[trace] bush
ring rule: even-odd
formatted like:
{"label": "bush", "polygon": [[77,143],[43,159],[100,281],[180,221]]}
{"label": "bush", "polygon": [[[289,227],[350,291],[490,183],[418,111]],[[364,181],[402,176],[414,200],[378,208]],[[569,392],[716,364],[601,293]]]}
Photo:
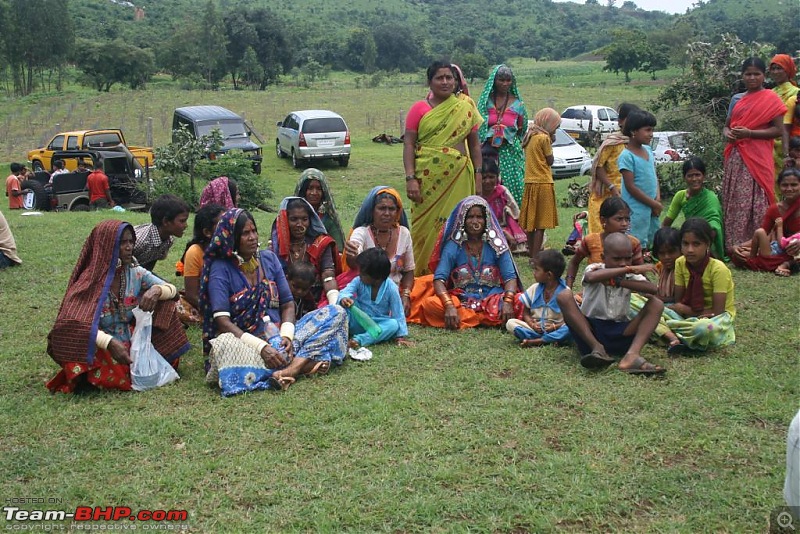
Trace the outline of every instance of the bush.
{"label": "bush", "polygon": [[266,200],[273,197],[272,188],[268,181],[253,172],[252,163],[242,152],[237,150],[219,156],[213,160],[204,159],[197,163],[195,170],[196,177],[202,185],[215,178],[221,176],[226,176],[237,181],[239,192],[241,197],[240,206],[246,209],[259,208],[266,209]]}

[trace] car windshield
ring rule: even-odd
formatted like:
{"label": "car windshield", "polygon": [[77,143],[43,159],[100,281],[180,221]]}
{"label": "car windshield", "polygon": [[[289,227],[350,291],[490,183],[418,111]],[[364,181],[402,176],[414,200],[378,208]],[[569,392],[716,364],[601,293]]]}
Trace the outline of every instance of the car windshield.
{"label": "car windshield", "polygon": [[310,119],[303,122],[302,131],[307,134],[311,134],[333,132],[343,132],[347,129],[343,119],[336,117],[329,118]]}
{"label": "car windshield", "polygon": [[552,144],[553,147],[567,146],[577,144],[565,131],[560,128],[556,130],[555,136],[555,140]]}
{"label": "car windshield", "polygon": [[572,108],[567,108],[560,117],[566,119],[587,120],[591,119],[591,112],[588,110]]}
{"label": "car windshield", "polygon": [[197,127],[197,132],[199,136],[209,135],[213,129],[218,128],[221,132],[224,139],[227,139],[241,137],[247,137],[247,133],[243,121],[211,121],[199,123]]}

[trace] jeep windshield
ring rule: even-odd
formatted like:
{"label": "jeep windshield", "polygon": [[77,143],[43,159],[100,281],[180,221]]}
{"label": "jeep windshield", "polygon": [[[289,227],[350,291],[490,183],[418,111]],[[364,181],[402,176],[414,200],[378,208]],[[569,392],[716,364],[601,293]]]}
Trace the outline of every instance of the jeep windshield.
{"label": "jeep windshield", "polygon": [[200,136],[209,135],[213,129],[220,129],[224,139],[238,138],[247,137],[248,135],[245,129],[245,124],[241,121],[232,120],[230,121],[224,121],[202,122],[197,124],[197,135]]}

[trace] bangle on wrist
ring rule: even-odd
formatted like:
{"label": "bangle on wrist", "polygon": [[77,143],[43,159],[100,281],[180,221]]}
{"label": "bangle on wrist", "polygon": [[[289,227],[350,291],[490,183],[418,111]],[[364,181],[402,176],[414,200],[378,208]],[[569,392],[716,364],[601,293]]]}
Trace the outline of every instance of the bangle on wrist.
{"label": "bangle on wrist", "polygon": [[280,333],[281,337],[285,337],[291,341],[294,339],[295,327],[294,323],[288,322],[282,322],[280,328]]}
{"label": "bangle on wrist", "polygon": [[410,297],[411,289],[407,288],[403,288],[401,291],[401,295],[404,297]]}

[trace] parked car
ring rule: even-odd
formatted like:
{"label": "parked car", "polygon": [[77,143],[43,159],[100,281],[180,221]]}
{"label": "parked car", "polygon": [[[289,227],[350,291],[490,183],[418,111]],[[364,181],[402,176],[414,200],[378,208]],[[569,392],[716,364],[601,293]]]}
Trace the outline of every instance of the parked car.
{"label": "parked car", "polygon": [[618,117],[617,111],[610,107],[595,105],[580,105],[566,108],[562,114],[561,128],[580,143],[587,145],[597,146],[612,133],[619,130]]}
{"label": "parked car", "polygon": [[[143,186],[149,178],[149,168],[142,167],[126,147],[120,145],[102,150],[78,151],[57,151],[52,153],[53,161],[64,160],[66,168],[77,168],[78,161],[84,161],[90,169],[97,163],[101,163],[104,173],[108,176],[111,195],[115,203],[128,210],[141,210],[147,208],[147,194]],[[30,190],[25,199],[25,207],[29,209],[61,211],[89,211],[89,192],[87,188],[87,179],[89,172],[78,172],[74,171],[54,176],[52,184],[48,184],[50,176],[46,171],[35,172],[34,179],[24,181],[20,186]]]}
{"label": "parked car", "polygon": [[554,161],[552,167],[552,174],[554,178],[564,178],[582,175],[586,166],[591,167],[592,158],[584,147],[579,144],[560,127],[555,133],[555,140],[552,145]]}
{"label": "parked car", "polygon": [[290,156],[294,167],[300,167],[304,161],[327,159],[337,160],[342,167],[346,167],[349,163],[351,151],[350,136],[349,130],[343,118],[336,113],[326,110],[305,110],[290,112],[283,121],[277,121],[276,153],[279,158]]}
{"label": "parked car", "polygon": [[661,132],[654,132],[650,145],[654,153],[654,159],[658,163],[681,161],[688,159],[691,155],[689,151],[688,140],[691,133],[680,131],[663,131]]}
{"label": "parked car", "polygon": [[[119,146],[125,146],[142,167],[152,166],[154,162],[154,155],[151,147],[134,146],[128,145],[123,134],[120,129],[97,129],[93,130],[86,130],[63,132],[57,134],[43,147],[29,151],[27,157],[34,172],[51,170],[54,151],[72,151],[101,150]],[[65,162],[69,165],[74,165],[74,160],[69,159]],[[75,170],[75,167],[67,167],[68,170]]]}
{"label": "parked car", "polygon": [[[252,161],[254,173],[260,174],[263,156],[261,146],[250,140],[253,135],[258,141],[263,142],[250,124],[237,114],[221,106],[202,105],[177,108],[174,112],[172,129],[173,133],[173,141],[175,141],[175,130],[185,126],[195,137],[199,137],[210,134],[213,129],[219,129],[223,136],[223,147],[219,152],[223,154],[234,149],[242,150],[247,157]],[[207,157],[215,157],[211,153]]]}

